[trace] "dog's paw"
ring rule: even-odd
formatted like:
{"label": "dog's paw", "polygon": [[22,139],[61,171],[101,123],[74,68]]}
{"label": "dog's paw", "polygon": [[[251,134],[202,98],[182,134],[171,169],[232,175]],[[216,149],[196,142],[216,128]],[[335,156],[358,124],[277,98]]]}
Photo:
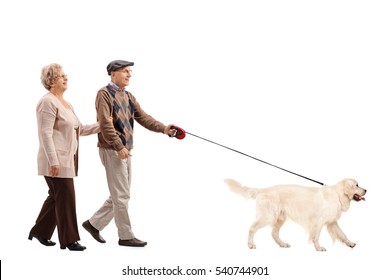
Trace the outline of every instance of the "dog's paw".
{"label": "dog's paw", "polygon": [[280,244],[279,243],[280,247],[285,248],[290,248],[291,247],[290,244],[286,243],[282,243],[284,244]]}
{"label": "dog's paw", "polygon": [[248,243],[248,247],[251,249],[256,249],[256,245],[253,243]]}
{"label": "dog's paw", "polygon": [[316,250],[320,252],[325,252],[326,250],[326,248],[322,247],[316,247]]}

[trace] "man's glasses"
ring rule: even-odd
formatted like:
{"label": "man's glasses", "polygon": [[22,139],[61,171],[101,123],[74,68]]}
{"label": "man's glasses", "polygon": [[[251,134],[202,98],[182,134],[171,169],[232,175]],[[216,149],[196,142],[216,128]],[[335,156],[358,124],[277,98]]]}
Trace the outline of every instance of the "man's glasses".
{"label": "man's glasses", "polygon": [[117,70],[117,72],[121,72],[129,75],[129,74],[133,73],[132,72],[131,68],[130,70]]}

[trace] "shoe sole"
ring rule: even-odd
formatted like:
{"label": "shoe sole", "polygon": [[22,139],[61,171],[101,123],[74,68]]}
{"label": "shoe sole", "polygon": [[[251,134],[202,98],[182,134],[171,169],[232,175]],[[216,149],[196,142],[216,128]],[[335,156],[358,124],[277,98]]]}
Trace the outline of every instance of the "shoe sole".
{"label": "shoe sole", "polygon": [[141,244],[137,245],[137,244],[132,245],[128,244],[122,244],[118,243],[118,245],[122,246],[133,247],[144,247],[148,244],[147,243],[145,244]]}

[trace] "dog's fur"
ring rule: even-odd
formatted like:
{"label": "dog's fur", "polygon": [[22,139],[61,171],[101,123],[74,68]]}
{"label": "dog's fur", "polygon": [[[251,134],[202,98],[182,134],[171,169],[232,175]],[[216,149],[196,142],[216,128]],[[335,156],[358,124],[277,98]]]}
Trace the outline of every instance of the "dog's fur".
{"label": "dog's fur", "polygon": [[290,247],[290,245],[282,241],[279,236],[280,229],[288,217],[289,218],[304,227],[309,232],[309,241],[313,242],[317,251],[325,251],[327,250],[319,245],[319,238],[322,228],[326,226],[329,233],[333,240],[337,240],[352,248],[356,245],[348,239],[338,225],[338,221],[342,213],[349,209],[351,200],[361,200],[367,191],[357,185],[359,184],[353,179],[345,179],[333,186],[315,187],[307,187],[296,185],[278,185],[262,189],[245,187],[233,179],[225,179],[225,183],[230,187],[231,191],[239,194],[247,198],[256,199],[256,218],[249,230],[248,243],[249,248],[255,249],[254,238],[255,233],[261,228],[268,225],[272,227],[272,237],[278,245],[285,248]]}

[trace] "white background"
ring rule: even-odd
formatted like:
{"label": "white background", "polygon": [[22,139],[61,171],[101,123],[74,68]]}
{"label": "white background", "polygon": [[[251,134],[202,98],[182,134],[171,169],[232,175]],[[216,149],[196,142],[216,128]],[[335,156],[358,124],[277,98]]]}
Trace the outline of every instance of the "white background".
{"label": "white background", "polygon": [[[389,165],[388,101],[390,65],[389,8],[387,1],[251,1],[247,0],[233,1],[147,1],[33,1],[1,1],[0,8],[1,43],[0,72],[2,90],[1,131],[2,164],[0,252],[3,279],[126,279],[121,270],[126,267],[169,268],[203,268],[214,271],[206,276],[180,278],[185,279],[229,279],[233,277],[213,276],[217,266],[267,266],[270,275],[264,279],[316,279],[369,277],[387,274],[384,254],[388,253]],[[146,248],[118,247],[116,229],[113,222],[101,233],[108,243],[100,244],[93,240],[80,225],[101,206],[108,195],[104,170],[98,155],[96,134],[80,139],[80,175],[75,179],[80,242],[88,248],[83,253],[60,250],[58,246],[48,248],[26,239],[48,192],[43,177],[37,176],[36,159],[37,143],[35,105],[46,91],[40,83],[41,66],[54,62],[62,64],[69,80],[66,96],[84,124],[95,122],[94,102],[97,90],[109,82],[105,67],[113,59],[134,60],[133,75],[129,88],[146,111],[164,123],[175,123],[190,132],[327,184],[333,184],[345,177],[352,177],[368,190],[366,202],[352,203],[350,211],[341,216],[340,224],[347,236],[358,245],[351,249],[339,243],[333,244],[324,229],[320,243],[329,250],[324,253],[316,252],[302,229],[290,222],[281,230],[281,237],[293,246],[289,249],[279,248],[271,238],[269,228],[261,229],[256,236],[257,251],[246,248],[247,231],[254,217],[254,201],[248,201],[230,192],[222,180],[228,176],[252,187],[263,187],[280,183],[318,185],[189,135],[182,141],[150,132],[137,125],[133,155],[133,180],[129,210],[136,236],[149,242]],[[239,279],[259,279],[254,276],[235,276]],[[152,279],[141,275],[131,279]],[[52,239],[58,242],[56,231]]]}

